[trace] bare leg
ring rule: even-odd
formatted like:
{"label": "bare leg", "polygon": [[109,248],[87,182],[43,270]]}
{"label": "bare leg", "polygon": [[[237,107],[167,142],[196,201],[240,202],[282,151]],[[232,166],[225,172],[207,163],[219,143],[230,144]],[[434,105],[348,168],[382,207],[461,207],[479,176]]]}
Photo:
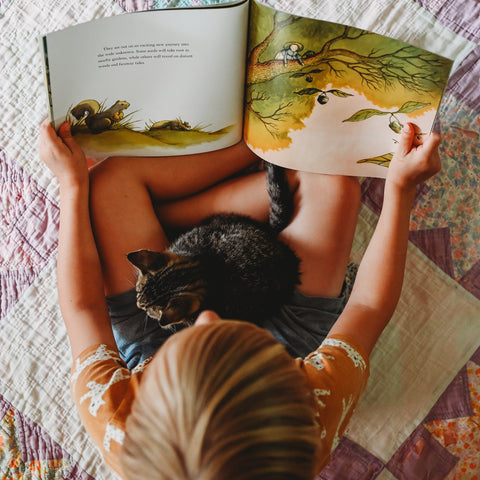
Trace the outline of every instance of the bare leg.
{"label": "bare leg", "polygon": [[166,227],[181,228],[190,227],[209,215],[220,213],[228,213],[232,212],[247,215],[259,221],[265,222],[268,220],[269,198],[266,187],[264,172],[257,172],[248,176],[225,181],[207,190],[189,197],[171,202],[163,202],[155,204],[155,210],[162,226]]}
{"label": "bare leg", "polygon": [[298,289],[303,293],[310,296],[337,297],[341,291],[353,241],[360,204],[360,188],[358,180],[352,177],[325,175],[291,171],[289,181],[295,189],[295,209],[293,221],[280,233],[280,238],[292,247],[301,260],[301,284]]}
{"label": "bare leg", "polygon": [[[232,147],[207,154],[155,158],[121,157],[107,159],[92,170],[91,181],[90,206],[96,241],[102,263],[106,294],[111,295],[125,291],[133,287],[135,283],[135,271],[125,257],[128,252],[144,248],[155,250],[163,250],[169,243],[152,204],[152,200],[163,202],[188,196],[207,188],[254,162],[256,158],[244,144],[240,143]],[[225,202],[223,208],[229,210],[239,208],[255,216],[261,216],[262,204],[268,208],[268,200],[262,189],[252,186],[262,181],[263,173],[234,181],[230,185],[234,190],[246,188],[250,193],[248,202],[243,204],[239,202],[239,196],[233,193],[228,194],[223,188],[220,198]],[[218,210],[219,204],[213,200],[216,196],[204,193],[201,197],[201,201],[192,208],[188,204],[175,210],[171,223],[192,223]],[[229,207],[229,196],[234,206]],[[258,197],[252,197],[256,191]]]}
{"label": "bare leg", "polygon": [[[267,219],[269,199],[265,187],[265,174],[259,173],[224,182],[206,189],[256,160],[254,155],[242,143],[231,148],[206,154],[160,158],[140,158],[126,157],[108,159],[93,170],[91,180],[91,207],[95,233],[104,272],[106,293],[110,295],[130,289],[135,285],[135,272],[125,257],[128,252],[143,248],[162,251],[168,244],[168,240],[161,225],[177,227],[187,227],[214,213],[228,211],[246,214],[263,221]],[[295,213],[291,223],[280,235],[301,257],[302,282],[300,290],[307,295],[336,297],[340,293],[353,239],[359,207],[360,191],[357,179],[290,171],[289,181],[295,193]]]}
{"label": "bare leg", "polygon": [[[288,170],[289,185],[294,194],[295,211],[292,221],[280,234],[280,238],[288,244],[301,259],[301,284],[298,289],[308,296],[337,297],[341,292],[350,255],[360,204],[360,186],[358,180],[353,177],[314,174]],[[208,214],[226,211],[234,211],[248,214],[261,221],[267,221],[269,201],[265,185],[265,176],[261,173],[253,176],[247,181],[228,181],[203,193],[172,203],[162,204],[156,209],[163,226],[190,226]]]}

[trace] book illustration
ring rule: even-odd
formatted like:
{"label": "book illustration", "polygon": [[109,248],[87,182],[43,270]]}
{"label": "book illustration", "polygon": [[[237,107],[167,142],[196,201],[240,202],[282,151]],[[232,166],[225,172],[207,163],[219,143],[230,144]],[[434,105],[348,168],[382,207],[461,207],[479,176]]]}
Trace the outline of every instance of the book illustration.
{"label": "book illustration", "polygon": [[[292,169],[333,174],[384,177],[403,125],[407,122],[415,123],[423,134],[431,131],[453,61],[401,41],[350,26],[288,14],[274,9],[256,0],[240,0],[218,8],[156,10],[140,15],[126,15],[100,19],[48,34],[42,41],[51,120],[57,126],[65,119],[65,111],[73,126],[73,134],[89,157],[100,157],[117,155],[163,156],[200,153],[228,147],[244,139],[251,150],[266,161]],[[128,37],[118,39],[118,31],[129,31]],[[80,56],[85,62],[71,62]]]}
{"label": "book illustration", "polygon": [[[397,114],[408,114],[427,107],[431,104],[412,101],[407,101],[398,109],[393,111],[370,108],[357,111],[350,117],[342,121],[345,122],[357,122],[364,121],[375,116],[388,116],[388,128],[396,134],[400,134],[404,125],[399,118]],[[329,100],[328,94],[332,94],[341,97],[351,96],[351,94],[334,89],[325,91],[314,88],[308,88],[295,93],[302,95],[318,94],[317,98],[317,102],[324,106]],[[382,166],[388,167],[393,156],[393,151],[377,157],[357,160],[357,163],[371,163]],[[393,143],[398,143],[397,139],[393,137]],[[425,132],[418,132],[419,136],[425,134]]]}
{"label": "book illustration", "polygon": [[[429,131],[439,105],[451,65],[451,61],[427,51],[387,37],[353,27],[286,14],[254,2],[251,7],[251,24],[248,50],[245,121],[247,142],[258,154],[266,154],[272,162],[277,152],[295,148],[300,142],[302,151],[318,149],[323,135],[326,142],[332,139],[333,134],[352,138],[352,146],[360,145],[356,159],[353,151],[351,162],[370,162],[377,165],[388,166],[390,156],[404,123],[411,121],[418,124],[424,133]],[[372,138],[362,139],[365,133],[374,131],[376,137],[385,137],[383,144],[376,145]],[[349,153],[339,150],[339,157]]]}
{"label": "book illustration", "polygon": [[[363,121],[374,116],[389,116],[388,123],[388,127],[397,134],[400,134],[404,126],[399,119],[397,115],[400,114],[407,114],[428,107],[430,103],[425,103],[410,101],[405,103],[397,110],[392,112],[373,109],[365,109],[359,111],[343,122],[354,122]],[[393,152],[389,152],[376,157],[358,160],[357,163],[371,163],[381,166],[388,167],[393,156]],[[416,135],[423,135],[427,132],[420,132]],[[397,139],[393,139],[394,143],[398,143]]]}
{"label": "book illustration", "polygon": [[105,109],[95,100],[84,100],[71,109],[70,113],[77,121],[76,127],[77,126],[83,123],[85,124],[91,133],[95,134],[109,129],[124,119],[124,110],[129,108],[130,104],[128,102],[119,100],[109,108]]}
{"label": "book illustration", "polygon": [[176,148],[183,148],[208,142],[216,141],[230,131],[230,126],[214,131],[207,131],[205,126],[199,125],[191,126],[189,122],[185,121],[180,118],[146,122],[143,129],[138,129],[135,125],[138,121],[132,118],[138,110],[126,114],[125,112],[130,106],[130,102],[118,100],[108,108],[105,108],[106,101],[100,103],[96,100],[88,99],[80,102],[68,111],[66,117],[72,125],[72,134],[81,145],[93,151],[114,152],[120,144],[127,149],[139,149],[158,146]]}
{"label": "book illustration", "polygon": [[295,61],[299,64],[303,66],[304,64],[302,59],[300,53],[304,48],[302,44],[294,42],[289,42],[284,45],[283,49],[275,56],[275,60],[282,60],[284,67],[286,67],[289,61]]}

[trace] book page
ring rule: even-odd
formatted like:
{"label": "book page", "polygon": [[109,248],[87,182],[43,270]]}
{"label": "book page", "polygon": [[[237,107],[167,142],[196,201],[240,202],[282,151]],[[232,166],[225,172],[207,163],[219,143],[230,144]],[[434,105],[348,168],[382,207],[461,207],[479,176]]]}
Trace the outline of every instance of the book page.
{"label": "book page", "polygon": [[352,27],[283,13],[253,1],[251,10],[247,70],[247,79],[245,119],[245,138],[249,146],[265,160],[294,169],[323,173],[378,177],[385,177],[403,125],[408,122],[416,123],[423,135],[431,131],[453,61],[397,40]]}
{"label": "book page", "polygon": [[126,14],[86,23],[47,35],[46,40],[52,114],[56,127],[66,118],[71,121],[73,134],[88,155],[99,156],[122,155],[174,155],[215,150],[237,143],[242,136],[244,79],[248,8],[248,1],[225,7],[161,10]]}

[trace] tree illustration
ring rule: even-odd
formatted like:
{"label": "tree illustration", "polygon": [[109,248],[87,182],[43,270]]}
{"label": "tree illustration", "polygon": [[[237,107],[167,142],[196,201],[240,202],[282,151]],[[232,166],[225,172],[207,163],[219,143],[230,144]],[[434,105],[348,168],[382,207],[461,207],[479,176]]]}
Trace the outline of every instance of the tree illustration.
{"label": "tree illustration", "polygon": [[[428,105],[441,96],[445,79],[448,74],[448,61],[434,54],[396,40],[352,27],[326,22],[321,22],[276,11],[253,2],[251,14],[254,26],[251,30],[247,64],[246,125],[251,128],[253,143],[264,149],[285,148],[290,143],[289,131],[304,127],[302,120],[310,116],[316,104],[325,105],[332,96],[343,98],[347,101],[351,94],[344,92],[347,88],[362,93],[367,99],[383,108],[398,108],[407,102]],[[281,57],[280,53],[288,50],[292,44],[297,47]],[[284,61],[289,54],[298,60]]]}

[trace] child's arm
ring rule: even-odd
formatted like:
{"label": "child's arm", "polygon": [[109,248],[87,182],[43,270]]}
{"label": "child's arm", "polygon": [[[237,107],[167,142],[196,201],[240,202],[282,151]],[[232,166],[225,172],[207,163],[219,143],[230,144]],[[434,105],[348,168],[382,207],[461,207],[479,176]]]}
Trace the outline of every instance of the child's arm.
{"label": "child's arm", "polygon": [[393,314],[399,299],[403,281],[408,240],[410,212],[415,196],[416,186],[440,170],[440,162],[437,149],[441,138],[436,134],[431,134],[422,145],[414,146],[415,133],[412,126],[408,124],[402,133],[399,145],[390,165],[386,181],[383,207],[377,226],[360,265],[351,296],[343,312],[328,335],[341,334],[346,335],[354,340],[370,354],[380,335],[388,323]]}
{"label": "child's arm", "polygon": [[69,123],[61,124],[58,137],[48,121],[44,121],[41,126],[39,144],[41,158],[58,179],[60,190],[60,222],[57,267],[57,283],[61,311],[67,330],[74,359],[86,348],[92,345],[102,343],[116,348],[105,299],[101,266],[91,227],[89,209],[89,184],[88,171],[84,154],[71,135]]}

